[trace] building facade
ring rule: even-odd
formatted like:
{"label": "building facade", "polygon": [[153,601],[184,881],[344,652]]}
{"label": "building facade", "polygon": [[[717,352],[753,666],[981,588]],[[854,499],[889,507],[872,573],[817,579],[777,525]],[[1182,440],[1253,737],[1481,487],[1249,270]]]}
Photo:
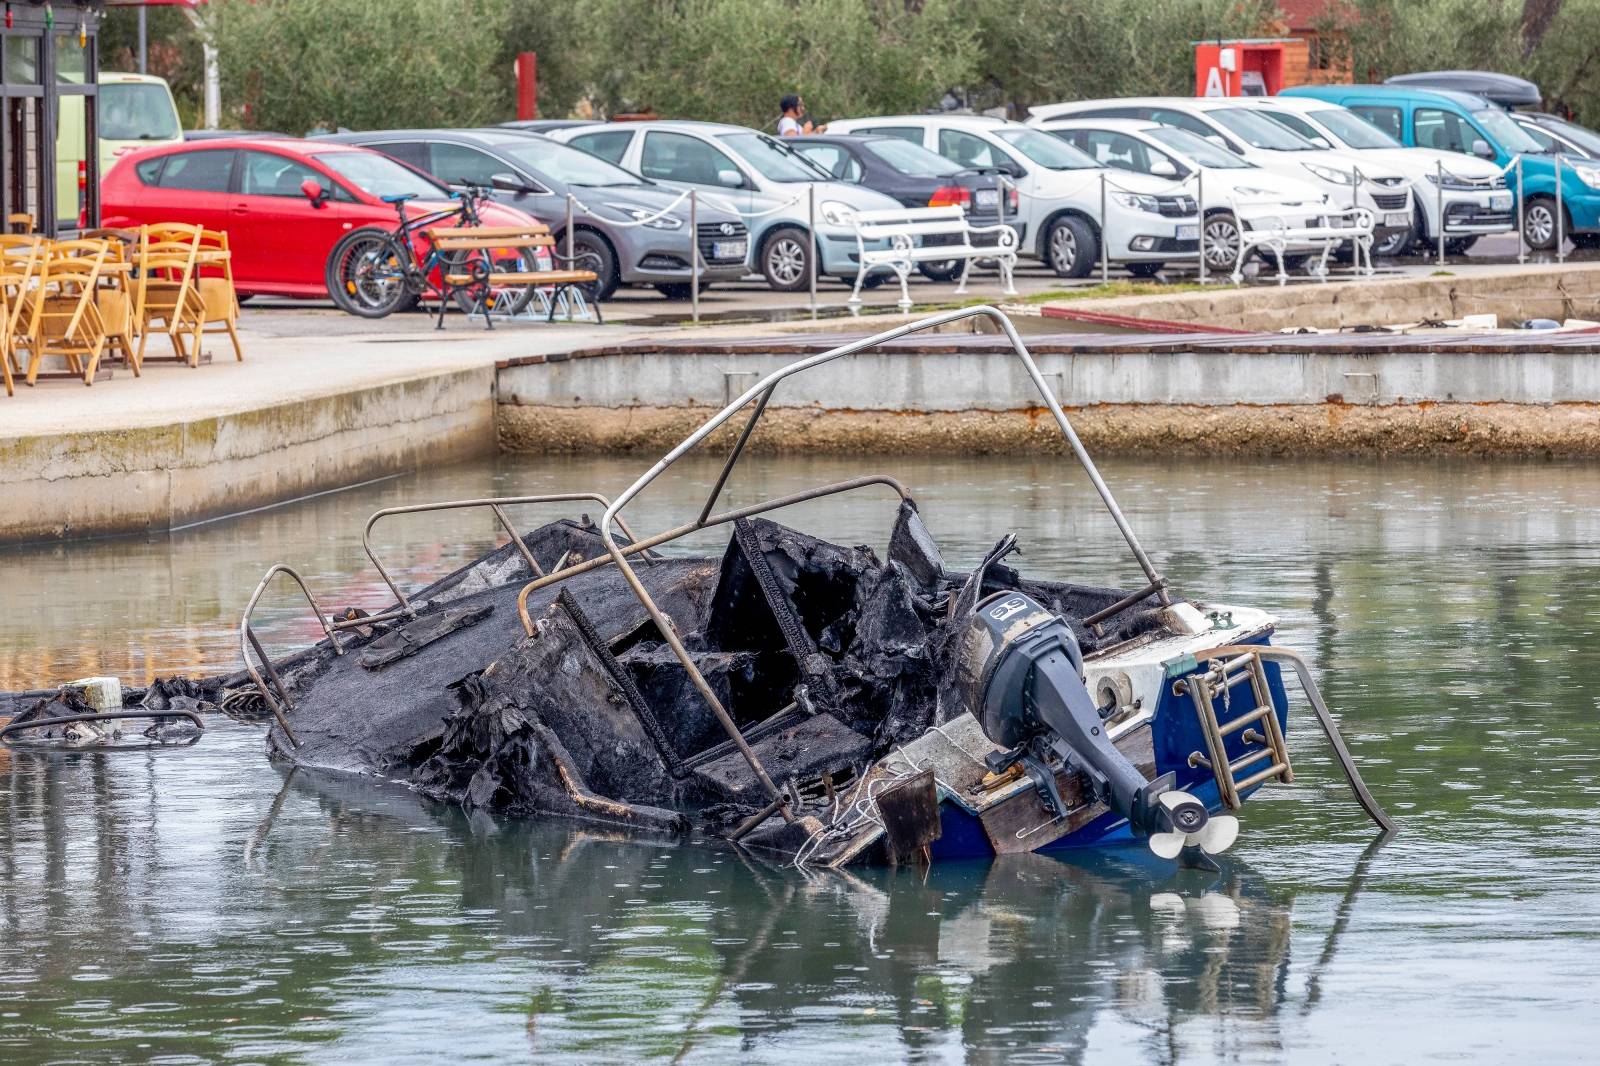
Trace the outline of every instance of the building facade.
{"label": "building facade", "polygon": [[97,46],[101,0],[12,0],[4,3],[4,20],[0,24],[0,168],[0,214],[10,232],[27,228],[54,236],[99,224],[96,102],[98,77]]}

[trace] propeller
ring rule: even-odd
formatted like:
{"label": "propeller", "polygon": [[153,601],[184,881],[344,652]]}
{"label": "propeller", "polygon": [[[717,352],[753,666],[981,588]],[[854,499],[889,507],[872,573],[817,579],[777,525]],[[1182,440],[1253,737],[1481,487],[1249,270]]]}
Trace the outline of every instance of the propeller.
{"label": "propeller", "polygon": [[1238,819],[1230,815],[1211,816],[1201,802],[1188,793],[1170,789],[1157,797],[1157,818],[1167,829],[1150,833],[1148,841],[1152,852],[1163,859],[1177,859],[1189,848],[1197,849],[1198,857],[1222,854],[1238,839],[1240,828]]}

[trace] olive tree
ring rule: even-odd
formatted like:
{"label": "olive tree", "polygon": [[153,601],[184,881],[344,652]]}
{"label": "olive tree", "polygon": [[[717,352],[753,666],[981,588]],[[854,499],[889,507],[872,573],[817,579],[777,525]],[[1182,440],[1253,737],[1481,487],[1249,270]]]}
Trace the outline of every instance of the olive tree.
{"label": "olive tree", "polygon": [[510,21],[510,0],[213,0],[217,42],[221,55],[224,96],[241,126],[298,133],[317,127],[386,128],[414,125],[460,126],[486,123],[506,116],[512,92],[511,76],[504,65],[504,48]]}

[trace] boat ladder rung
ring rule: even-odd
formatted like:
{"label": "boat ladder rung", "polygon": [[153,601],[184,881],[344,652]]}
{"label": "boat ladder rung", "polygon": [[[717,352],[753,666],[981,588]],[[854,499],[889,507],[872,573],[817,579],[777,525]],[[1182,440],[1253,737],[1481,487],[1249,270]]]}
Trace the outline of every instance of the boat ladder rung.
{"label": "boat ladder rung", "polygon": [[[1242,793],[1269,780],[1293,781],[1292,770],[1282,731],[1275,713],[1262,659],[1252,653],[1209,671],[1194,674],[1182,681],[1182,688],[1192,698],[1206,743],[1206,753],[1193,752],[1188,759],[1191,766],[1211,768],[1217,783],[1220,797],[1224,805],[1235,810],[1242,805]],[[1221,698],[1226,709],[1233,700],[1232,688],[1247,677],[1256,702],[1242,713],[1219,721],[1215,702]],[[1226,745],[1227,738],[1243,729],[1242,741],[1248,750],[1230,761]],[[1240,780],[1239,773],[1267,759],[1270,764]],[[1260,723],[1260,728],[1247,728]]]}

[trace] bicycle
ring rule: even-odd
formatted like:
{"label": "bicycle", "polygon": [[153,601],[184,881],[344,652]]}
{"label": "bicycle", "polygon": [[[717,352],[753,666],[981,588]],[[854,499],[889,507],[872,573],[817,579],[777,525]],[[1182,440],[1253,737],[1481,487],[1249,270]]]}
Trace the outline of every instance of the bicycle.
{"label": "bicycle", "polygon": [[[439,253],[425,233],[455,218],[455,227],[480,226],[479,205],[490,196],[486,188],[471,185],[450,195],[460,205],[409,217],[405,206],[416,194],[387,195],[380,198],[395,207],[399,227],[391,231],[375,226],[362,227],[343,236],[330,252],[325,279],[330,296],[343,311],[374,320],[416,305],[429,291],[442,300],[444,287],[438,280],[448,273],[473,273],[475,258],[486,258],[498,272],[534,272],[531,253],[517,249],[482,252]],[[524,309],[535,294],[531,286],[490,293],[488,307],[513,315]],[[461,312],[470,314],[476,307],[473,297],[458,291],[454,297]],[[419,258],[418,241],[428,243],[427,253]]]}

